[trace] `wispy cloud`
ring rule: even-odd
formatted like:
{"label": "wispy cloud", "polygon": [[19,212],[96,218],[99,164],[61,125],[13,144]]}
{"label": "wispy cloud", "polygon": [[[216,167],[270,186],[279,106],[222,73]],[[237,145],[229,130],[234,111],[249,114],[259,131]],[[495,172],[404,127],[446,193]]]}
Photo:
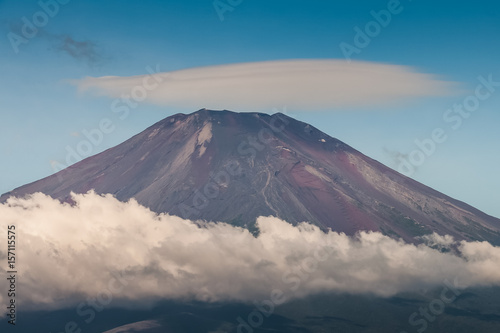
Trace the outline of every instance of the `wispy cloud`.
{"label": "wispy cloud", "polygon": [[[163,78],[162,86],[149,94],[147,101],[154,104],[186,107],[192,109],[200,108],[263,111],[271,109],[277,105],[287,105],[289,109],[297,111],[386,106],[407,102],[416,98],[447,95],[454,92],[455,83],[441,80],[434,75],[419,73],[410,67],[377,63],[355,61],[348,63],[342,60],[286,60],[280,61],[257,62],[195,68],[158,74]],[[81,91],[92,91],[97,94],[115,98],[127,93],[147,80],[147,75],[126,77],[109,76],[103,77],[88,77],[73,81]]]}
{"label": "wispy cloud", "polygon": [[[85,63],[90,66],[97,65],[108,59],[107,58],[103,51],[95,41],[87,39],[79,39],[68,34],[55,34],[43,28],[37,28],[37,38],[39,38],[48,44],[48,49],[54,52],[62,53],[80,62]],[[23,37],[22,28],[22,24],[16,21],[8,21],[6,24],[9,31]]]}
{"label": "wispy cloud", "polygon": [[103,60],[103,56],[99,50],[96,43],[90,40],[85,40],[79,41],[68,35],[58,35],[56,36],[52,36],[56,50],[60,51],[79,61],[83,61],[90,65],[94,65],[98,63]]}
{"label": "wispy cloud", "polygon": [[[9,199],[8,203],[0,205],[0,228],[7,231],[7,224],[15,224],[18,239],[17,256],[21,258],[19,270],[19,302],[43,305],[47,308],[57,308],[72,305],[88,297],[94,297],[107,288],[110,280],[122,271],[129,284],[114,298],[131,302],[164,299],[196,299],[213,301],[234,300],[247,302],[268,297],[273,288],[287,291],[290,298],[325,292],[367,293],[383,296],[441,286],[444,280],[457,281],[461,287],[487,285],[500,286],[500,249],[486,242],[453,242],[450,237],[428,236],[430,246],[407,244],[376,233],[360,233],[356,238],[333,232],[326,233],[314,226],[305,223],[294,226],[274,217],[260,217],[257,222],[260,233],[256,238],[247,230],[222,223],[201,223],[163,214],[157,215],[134,201],[124,203],[110,196],[101,196],[94,194],[74,195],[74,207],[39,193],[28,199]],[[7,290],[7,279],[1,279],[0,289]],[[438,249],[451,246],[457,251],[442,252]],[[0,249],[0,258],[6,258],[5,249]],[[0,304],[5,300],[6,295],[0,293]]]}

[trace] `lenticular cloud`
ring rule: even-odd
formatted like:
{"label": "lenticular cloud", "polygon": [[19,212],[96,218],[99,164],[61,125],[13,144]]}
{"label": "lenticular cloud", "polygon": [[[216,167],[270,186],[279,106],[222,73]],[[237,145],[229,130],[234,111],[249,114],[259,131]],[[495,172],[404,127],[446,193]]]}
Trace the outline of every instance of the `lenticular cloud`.
{"label": "lenticular cloud", "polygon": [[[448,237],[433,235],[426,237],[433,246],[407,244],[373,232],[362,232],[354,238],[333,232],[325,233],[315,226],[305,223],[294,226],[274,217],[261,217],[256,221],[260,232],[256,237],[247,230],[222,223],[206,223],[186,220],[165,214],[158,215],[134,201],[121,202],[110,195],[101,196],[90,192],[82,195],[73,195],[74,205],[65,204],[39,193],[24,199],[10,199],[0,206],[0,227],[6,231],[8,225],[16,224],[17,236],[18,278],[19,300],[25,304],[42,305],[49,308],[60,308],[72,305],[84,299],[106,295],[122,302],[144,302],[162,299],[196,299],[204,301],[251,301],[268,298],[272,290],[281,290],[287,299],[323,292],[369,293],[381,296],[390,296],[400,292],[440,286],[447,280],[457,281],[461,287],[487,285],[500,285],[500,249],[485,242],[461,242],[457,244]],[[460,255],[436,250],[456,244]],[[1,261],[7,261],[4,245],[0,253]],[[0,289],[6,290],[5,280],[1,280]],[[2,292],[0,299],[4,304],[6,300]]]}
{"label": "lenticular cloud", "polygon": [[432,74],[419,73],[411,67],[372,62],[355,61],[347,62],[342,59],[302,59],[255,62],[193,68],[167,72],[155,72],[149,67],[147,71],[151,74],[125,77],[112,76],[98,77],[89,77],[71,81],[81,92],[88,91],[118,99],[128,94],[137,102],[144,100],[157,105],[183,107],[189,109],[228,109],[238,111],[253,110],[265,112],[285,103],[288,109],[293,111],[314,110],[324,110],[381,106],[385,107],[411,101],[416,98],[423,97],[445,96],[455,93],[457,89],[456,83],[443,80]]}

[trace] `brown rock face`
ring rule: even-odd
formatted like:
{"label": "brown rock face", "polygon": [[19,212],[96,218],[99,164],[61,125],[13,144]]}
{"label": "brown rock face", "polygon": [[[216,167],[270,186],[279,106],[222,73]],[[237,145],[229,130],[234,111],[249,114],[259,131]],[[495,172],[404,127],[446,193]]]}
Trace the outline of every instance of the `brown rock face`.
{"label": "brown rock face", "polygon": [[156,212],[166,212],[186,218],[225,222],[251,228],[259,215],[273,215],[293,223],[308,221],[322,227],[349,234],[362,230],[380,231],[393,237],[415,242],[415,237],[433,232],[448,234],[460,239],[489,241],[494,244],[500,244],[500,221],[464,203],[451,198],[400,174],[311,126],[282,114],[240,113],[221,111],[202,110],[188,115],[177,114],[162,120],[121,144],[73,165],[56,174],[16,189],[1,196],[1,202],[11,195],[20,196],[36,192],[42,192],[62,200],[68,200],[70,192],[83,193],[93,189],[98,193],[111,193],[123,201],[133,198]]}

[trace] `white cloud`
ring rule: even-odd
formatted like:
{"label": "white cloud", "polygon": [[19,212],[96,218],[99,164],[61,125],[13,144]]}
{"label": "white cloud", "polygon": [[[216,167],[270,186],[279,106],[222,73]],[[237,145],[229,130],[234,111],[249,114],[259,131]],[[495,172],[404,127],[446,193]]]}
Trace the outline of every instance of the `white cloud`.
{"label": "white cloud", "polygon": [[110,76],[102,77],[89,77],[73,81],[81,91],[91,90],[97,94],[117,98],[136,90],[136,96],[142,97],[139,90],[147,86],[147,102],[159,105],[183,107],[191,109],[226,109],[238,111],[266,111],[282,105],[287,105],[288,109],[294,111],[386,106],[408,102],[416,98],[447,95],[453,92],[454,83],[441,80],[430,74],[417,73],[412,67],[369,62],[354,61],[350,63],[343,60],[282,60],[195,68],[156,74],[161,83],[157,88],[154,79],[144,85],[144,80],[148,80],[149,74],[127,77]]}
{"label": "white cloud", "polygon": [[[262,217],[257,220],[260,236],[254,237],[246,230],[222,223],[201,224],[168,215],[157,215],[134,201],[123,203],[110,196],[100,196],[93,193],[74,196],[75,206],[67,205],[39,193],[28,199],[11,199],[0,207],[0,228],[7,231],[7,225],[16,224],[17,240],[18,300],[47,308],[57,308],[72,306],[85,299],[98,297],[111,289],[113,298],[135,303],[148,300],[171,299],[229,300],[250,301],[268,298],[272,289],[280,289],[288,297],[300,297],[325,291],[355,293],[370,293],[382,296],[389,296],[401,292],[441,286],[446,279],[452,281],[457,278],[461,286],[500,285],[500,249],[485,242],[461,242],[458,247],[463,256],[440,252],[425,245],[417,246],[394,240],[379,233],[361,233],[356,238],[333,232],[326,233],[307,223],[294,226],[274,217]],[[451,245],[449,237],[432,237],[433,244]],[[109,283],[118,279],[125,282],[119,291],[113,291]],[[0,290],[7,290],[7,279],[0,279]],[[6,253],[4,245],[0,250],[0,259],[5,262]],[[0,293],[0,304],[6,304],[6,294]],[[3,265],[0,271],[5,276]]]}

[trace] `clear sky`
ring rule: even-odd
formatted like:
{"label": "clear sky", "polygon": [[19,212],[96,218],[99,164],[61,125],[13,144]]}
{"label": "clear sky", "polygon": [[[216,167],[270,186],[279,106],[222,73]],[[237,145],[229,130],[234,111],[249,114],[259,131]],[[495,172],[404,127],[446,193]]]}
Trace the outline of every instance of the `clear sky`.
{"label": "clear sky", "polygon": [[[426,73],[445,81],[457,82],[457,88],[452,95],[418,97],[396,106],[367,105],[355,107],[317,110],[291,109],[287,114],[313,125],[396,170],[418,147],[414,141],[429,139],[436,128],[441,128],[448,139],[435,145],[435,151],[424,158],[411,177],[444,193],[468,203],[492,215],[500,217],[499,186],[500,144],[500,84],[480,88],[482,99],[461,120],[445,121],[447,109],[467,101],[473,103],[476,88],[481,82],[478,77],[500,83],[500,4],[496,1],[452,1],[402,0],[397,7],[394,1],[224,0],[217,2],[218,11],[211,0],[117,1],[68,0],[46,1],[0,1],[0,99],[1,103],[0,134],[0,193],[54,173],[53,164],[65,160],[68,146],[75,147],[84,137],[83,130],[96,128],[103,117],[111,119],[116,129],[104,136],[102,142],[92,147],[93,154],[118,144],[157,121],[178,112],[190,113],[198,108],[154,104],[147,100],[132,109],[129,116],[122,120],[109,110],[113,98],[105,94],[97,95],[79,91],[74,81],[89,77],[144,75],[148,67],[171,71],[203,66],[290,59],[346,59],[341,45],[357,46],[357,52],[350,55],[352,60],[406,66],[419,73]],[[372,32],[369,43],[356,44],[356,26],[364,31],[380,10],[392,10],[391,19]],[[35,33],[29,26],[35,23],[41,25]],[[287,106],[286,100],[277,109]]]}

